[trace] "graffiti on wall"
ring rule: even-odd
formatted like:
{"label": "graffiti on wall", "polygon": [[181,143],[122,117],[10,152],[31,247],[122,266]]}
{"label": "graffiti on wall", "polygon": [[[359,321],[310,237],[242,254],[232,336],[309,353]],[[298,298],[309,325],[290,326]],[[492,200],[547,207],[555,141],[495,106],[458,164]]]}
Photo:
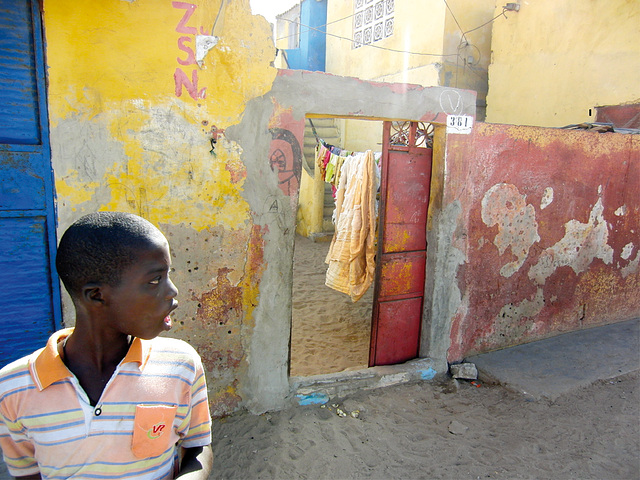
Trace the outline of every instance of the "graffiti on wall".
{"label": "graffiti on wall", "polygon": [[269,154],[269,161],[271,170],[277,172],[279,186],[283,193],[288,196],[295,195],[298,190],[301,175],[302,161],[302,151],[300,143],[294,134],[289,130],[282,128],[271,128],[270,131],[272,138]]}
{"label": "graffiti on wall", "polygon": [[[190,3],[174,1],[172,4],[173,8],[184,11],[183,15],[177,24],[175,31],[182,34],[177,40],[177,44],[182,56],[178,56],[176,60],[179,65],[175,70],[174,74],[175,92],[176,97],[181,97],[184,88],[193,100],[202,99],[206,98],[206,87],[199,89],[198,84],[198,73],[195,49],[196,47],[196,37],[198,34],[208,36],[210,35],[201,25],[198,29],[190,24],[191,17],[198,6]],[[182,68],[191,67],[190,77]]]}

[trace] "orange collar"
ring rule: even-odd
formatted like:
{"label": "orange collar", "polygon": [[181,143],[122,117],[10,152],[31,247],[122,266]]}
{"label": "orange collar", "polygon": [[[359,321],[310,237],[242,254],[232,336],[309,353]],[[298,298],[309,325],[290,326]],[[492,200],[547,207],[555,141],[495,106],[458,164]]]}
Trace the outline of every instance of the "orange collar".
{"label": "orange collar", "polygon": [[[30,370],[34,381],[40,390],[43,390],[55,382],[73,375],[64,363],[61,355],[63,343],[73,332],[73,328],[58,330],[49,339],[45,347],[38,352],[36,352],[30,361]],[[141,371],[144,366],[149,356],[151,345],[151,341],[143,341],[135,336],[126,355],[120,364],[135,362],[139,364]]]}

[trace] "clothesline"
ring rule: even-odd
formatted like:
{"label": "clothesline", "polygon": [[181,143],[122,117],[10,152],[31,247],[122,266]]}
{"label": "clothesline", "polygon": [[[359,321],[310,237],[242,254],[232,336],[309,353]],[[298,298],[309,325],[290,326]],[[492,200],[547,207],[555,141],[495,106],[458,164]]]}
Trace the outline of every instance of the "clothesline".
{"label": "clothesline", "polygon": [[[361,152],[349,151],[328,143],[314,133],[316,140],[315,159],[317,168],[320,173],[321,179],[331,184],[333,197],[335,198],[341,175],[345,163],[356,155],[366,152]],[[381,152],[373,153],[378,179],[380,178],[380,166]]]}
{"label": "clothesline", "polygon": [[353,302],[357,302],[372,284],[375,271],[376,196],[377,184],[375,163],[372,150],[345,157],[338,185],[334,215],[335,231],[325,262],[329,265],[326,274],[325,285],[350,296]]}
{"label": "clothesline", "polygon": [[349,295],[353,302],[357,302],[372,284],[375,271],[375,255],[377,212],[378,208],[376,196],[380,181],[380,163],[381,153],[375,154],[370,150],[363,152],[348,151],[329,144],[318,136],[312,122],[310,122],[316,139],[315,158],[316,173],[325,181],[331,183],[333,197],[336,203],[332,218],[335,225],[335,232],[325,262],[329,265],[326,274],[325,285],[333,289]]}

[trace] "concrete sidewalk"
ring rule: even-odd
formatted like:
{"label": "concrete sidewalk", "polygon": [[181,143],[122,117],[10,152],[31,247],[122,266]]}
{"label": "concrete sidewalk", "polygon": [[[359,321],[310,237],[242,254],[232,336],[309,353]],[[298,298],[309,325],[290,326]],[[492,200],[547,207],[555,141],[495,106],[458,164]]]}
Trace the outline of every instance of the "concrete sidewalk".
{"label": "concrete sidewalk", "polygon": [[640,318],[628,321],[564,334],[547,339],[467,358],[466,361],[476,364],[479,374],[479,379],[486,382],[498,383],[536,399],[546,398],[552,400],[563,394],[575,389],[589,385],[596,381],[611,378],[640,369]]}

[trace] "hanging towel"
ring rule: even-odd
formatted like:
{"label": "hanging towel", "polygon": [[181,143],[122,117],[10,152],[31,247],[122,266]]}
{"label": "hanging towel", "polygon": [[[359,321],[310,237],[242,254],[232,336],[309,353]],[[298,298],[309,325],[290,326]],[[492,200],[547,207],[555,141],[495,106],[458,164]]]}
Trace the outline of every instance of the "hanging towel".
{"label": "hanging towel", "polygon": [[326,165],[328,161],[330,154],[330,150],[322,143],[318,142],[315,149],[316,159],[316,166],[320,174],[321,179],[325,181],[326,169]]}
{"label": "hanging towel", "polygon": [[376,176],[374,171],[375,163],[372,151],[368,150],[353,157],[342,165],[338,188],[336,193],[335,232],[325,261],[328,265],[325,284],[333,289],[350,295],[353,302],[359,300],[373,282],[375,271],[375,229],[376,225],[375,210]]}

